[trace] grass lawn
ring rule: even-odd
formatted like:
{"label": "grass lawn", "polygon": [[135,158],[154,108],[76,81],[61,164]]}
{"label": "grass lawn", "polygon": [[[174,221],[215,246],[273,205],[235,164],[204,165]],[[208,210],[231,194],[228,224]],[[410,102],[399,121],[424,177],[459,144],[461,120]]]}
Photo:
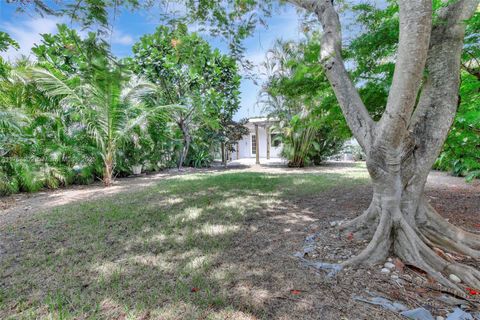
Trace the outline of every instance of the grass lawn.
{"label": "grass lawn", "polygon": [[[239,239],[246,239],[245,233],[257,235],[262,231],[254,229],[273,220],[285,205],[317,197],[328,190],[345,188],[367,184],[367,173],[362,169],[348,174],[331,172],[275,174],[247,172],[224,172],[200,173],[169,177],[139,191],[107,195],[99,199],[60,206],[31,216],[13,225],[0,226],[0,233],[5,249],[0,261],[0,319],[33,319],[37,318],[72,319],[243,319],[271,318],[261,305],[246,302],[240,298],[238,284],[245,276],[245,272],[263,272],[242,268],[242,263],[264,247],[262,241],[254,240],[258,247],[242,249],[243,254],[235,250]],[[281,241],[289,242],[289,237],[280,237]],[[246,289],[245,297],[254,294]],[[302,236],[295,240],[302,242]]]}

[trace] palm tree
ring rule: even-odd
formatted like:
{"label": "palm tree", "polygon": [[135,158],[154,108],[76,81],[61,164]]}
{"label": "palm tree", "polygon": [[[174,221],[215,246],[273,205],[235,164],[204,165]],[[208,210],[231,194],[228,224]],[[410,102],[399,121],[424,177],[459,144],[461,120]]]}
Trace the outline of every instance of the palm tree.
{"label": "palm tree", "polygon": [[96,64],[92,70],[91,74],[83,78],[75,77],[68,79],[42,68],[31,68],[29,74],[40,90],[50,97],[58,100],[60,106],[65,110],[71,110],[78,113],[83,127],[94,140],[102,159],[104,168],[103,177],[104,186],[112,185],[116,151],[120,144],[125,141],[135,127],[145,125],[149,115],[163,107],[147,108],[145,102],[146,98],[157,90],[156,86],[142,79],[127,74],[118,66],[113,67],[107,64]]}
{"label": "palm tree", "polygon": [[290,62],[299,60],[302,54],[302,47],[290,41],[277,40],[274,44],[273,48],[266,53],[264,62],[260,65],[260,72],[267,79],[260,92],[258,98],[258,104],[262,106],[263,110],[268,113],[269,117],[280,120],[272,129],[281,132],[283,143],[283,148],[282,153],[289,161],[288,165],[294,167],[304,167],[308,154],[311,149],[317,128],[311,125],[310,114],[309,107],[304,104],[302,100],[298,99],[292,99],[284,95],[283,92],[276,90],[276,84],[284,79],[291,79],[294,70]]}

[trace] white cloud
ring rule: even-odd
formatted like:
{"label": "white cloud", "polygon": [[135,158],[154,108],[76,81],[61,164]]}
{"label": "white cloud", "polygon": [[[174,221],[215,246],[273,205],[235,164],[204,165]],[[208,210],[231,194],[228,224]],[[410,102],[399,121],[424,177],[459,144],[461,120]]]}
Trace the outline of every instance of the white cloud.
{"label": "white cloud", "polygon": [[131,35],[121,32],[123,31],[117,30],[115,30],[112,32],[111,39],[112,44],[127,45],[131,45],[134,43],[134,39]]}
{"label": "white cloud", "polygon": [[16,50],[12,48],[5,52],[1,53],[1,56],[6,59],[13,61],[23,55],[29,56],[31,53],[31,49],[35,44],[39,44],[42,38],[40,34],[49,33],[55,33],[57,29],[56,26],[62,20],[53,18],[32,18],[32,19],[20,21],[19,23],[15,23],[10,22],[1,24],[1,28],[11,36],[14,40],[18,42],[20,49]]}

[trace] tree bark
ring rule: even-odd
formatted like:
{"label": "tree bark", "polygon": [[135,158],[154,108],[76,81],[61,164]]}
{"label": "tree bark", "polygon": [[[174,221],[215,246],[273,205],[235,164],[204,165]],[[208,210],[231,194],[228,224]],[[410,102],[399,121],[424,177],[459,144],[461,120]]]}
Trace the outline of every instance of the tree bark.
{"label": "tree bark", "polygon": [[[462,0],[450,2],[439,11],[436,21],[432,22],[432,2],[425,0],[415,1],[399,0],[400,16],[400,39],[394,76],[385,111],[380,121],[376,123],[369,116],[355,88],[349,78],[341,57],[341,45],[340,22],[331,0],[290,0],[296,4],[317,14],[323,28],[322,50],[320,58],[350,128],[367,155],[367,167],[372,180],[374,191],[371,204],[365,212],[355,219],[341,226],[341,231],[350,232],[358,239],[371,239],[366,248],[358,255],[344,262],[343,266],[381,263],[392,253],[405,262],[424,270],[444,285],[457,291],[460,295],[465,296],[459,285],[447,279],[449,274],[454,274],[471,287],[480,288],[480,272],[476,269],[452,260],[445,255],[438,255],[438,249],[463,254],[480,260],[480,235],[469,233],[452,225],[440,216],[428,202],[424,194],[424,188],[428,174],[442,147],[454,118],[458,100],[460,61],[465,30],[464,20],[472,16],[478,4],[479,0]],[[416,105],[421,84],[421,92]]]}
{"label": "tree bark", "polygon": [[266,135],[267,151],[267,160],[270,160],[270,156],[271,140],[270,127],[268,126],[266,126]]}
{"label": "tree bark", "polygon": [[256,147],[255,152],[256,160],[256,164],[260,164],[259,145],[259,133],[258,126],[259,125],[255,124],[255,135]]}
{"label": "tree bark", "polygon": [[221,142],[221,155],[222,163],[226,168],[226,163],[225,150],[225,146],[224,142]]}
{"label": "tree bark", "polygon": [[178,164],[178,170],[181,170],[184,162],[188,154],[189,147],[190,145],[191,139],[187,125],[185,125],[184,121],[179,121],[178,124],[182,132],[183,136],[183,146]]}
{"label": "tree bark", "polygon": [[104,159],[104,167],[103,178],[103,182],[105,187],[111,186],[111,185],[113,181],[113,166],[114,160],[112,152],[107,152]]}

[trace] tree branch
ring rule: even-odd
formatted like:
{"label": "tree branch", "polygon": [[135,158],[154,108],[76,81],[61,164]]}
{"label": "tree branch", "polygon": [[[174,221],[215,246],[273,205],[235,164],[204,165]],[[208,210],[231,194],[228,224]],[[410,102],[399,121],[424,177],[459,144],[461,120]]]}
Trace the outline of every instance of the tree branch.
{"label": "tree branch", "polygon": [[411,119],[409,129],[413,134],[415,140],[417,165],[430,168],[440,152],[456,113],[458,101],[458,94],[460,79],[460,61],[463,45],[465,30],[465,21],[473,15],[479,3],[479,0],[459,0],[449,5],[441,10],[438,21],[432,29],[431,39],[426,66],[428,74],[416,109]]}
{"label": "tree branch", "polygon": [[412,1],[408,0],[399,0],[400,35],[394,74],[385,112],[379,122],[378,127],[378,136],[392,147],[399,147],[407,133],[408,121],[414,109],[416,100],[421,83],[429,46],[432,22],[432,0],[426,0]]}
{"label": "tree branch", "polygon": [[341,54],[342,40],[340,20],[331,0],[287,0],[291,3],[317,15],[323,29],[320,57],[321,61],[324,66],[327,77],[334,91],[340,106],[348,124],[354,136],[367,153],[372,142],[372,134],[375,124],[362,101],[358,92],[349,76],[344,64]]}

